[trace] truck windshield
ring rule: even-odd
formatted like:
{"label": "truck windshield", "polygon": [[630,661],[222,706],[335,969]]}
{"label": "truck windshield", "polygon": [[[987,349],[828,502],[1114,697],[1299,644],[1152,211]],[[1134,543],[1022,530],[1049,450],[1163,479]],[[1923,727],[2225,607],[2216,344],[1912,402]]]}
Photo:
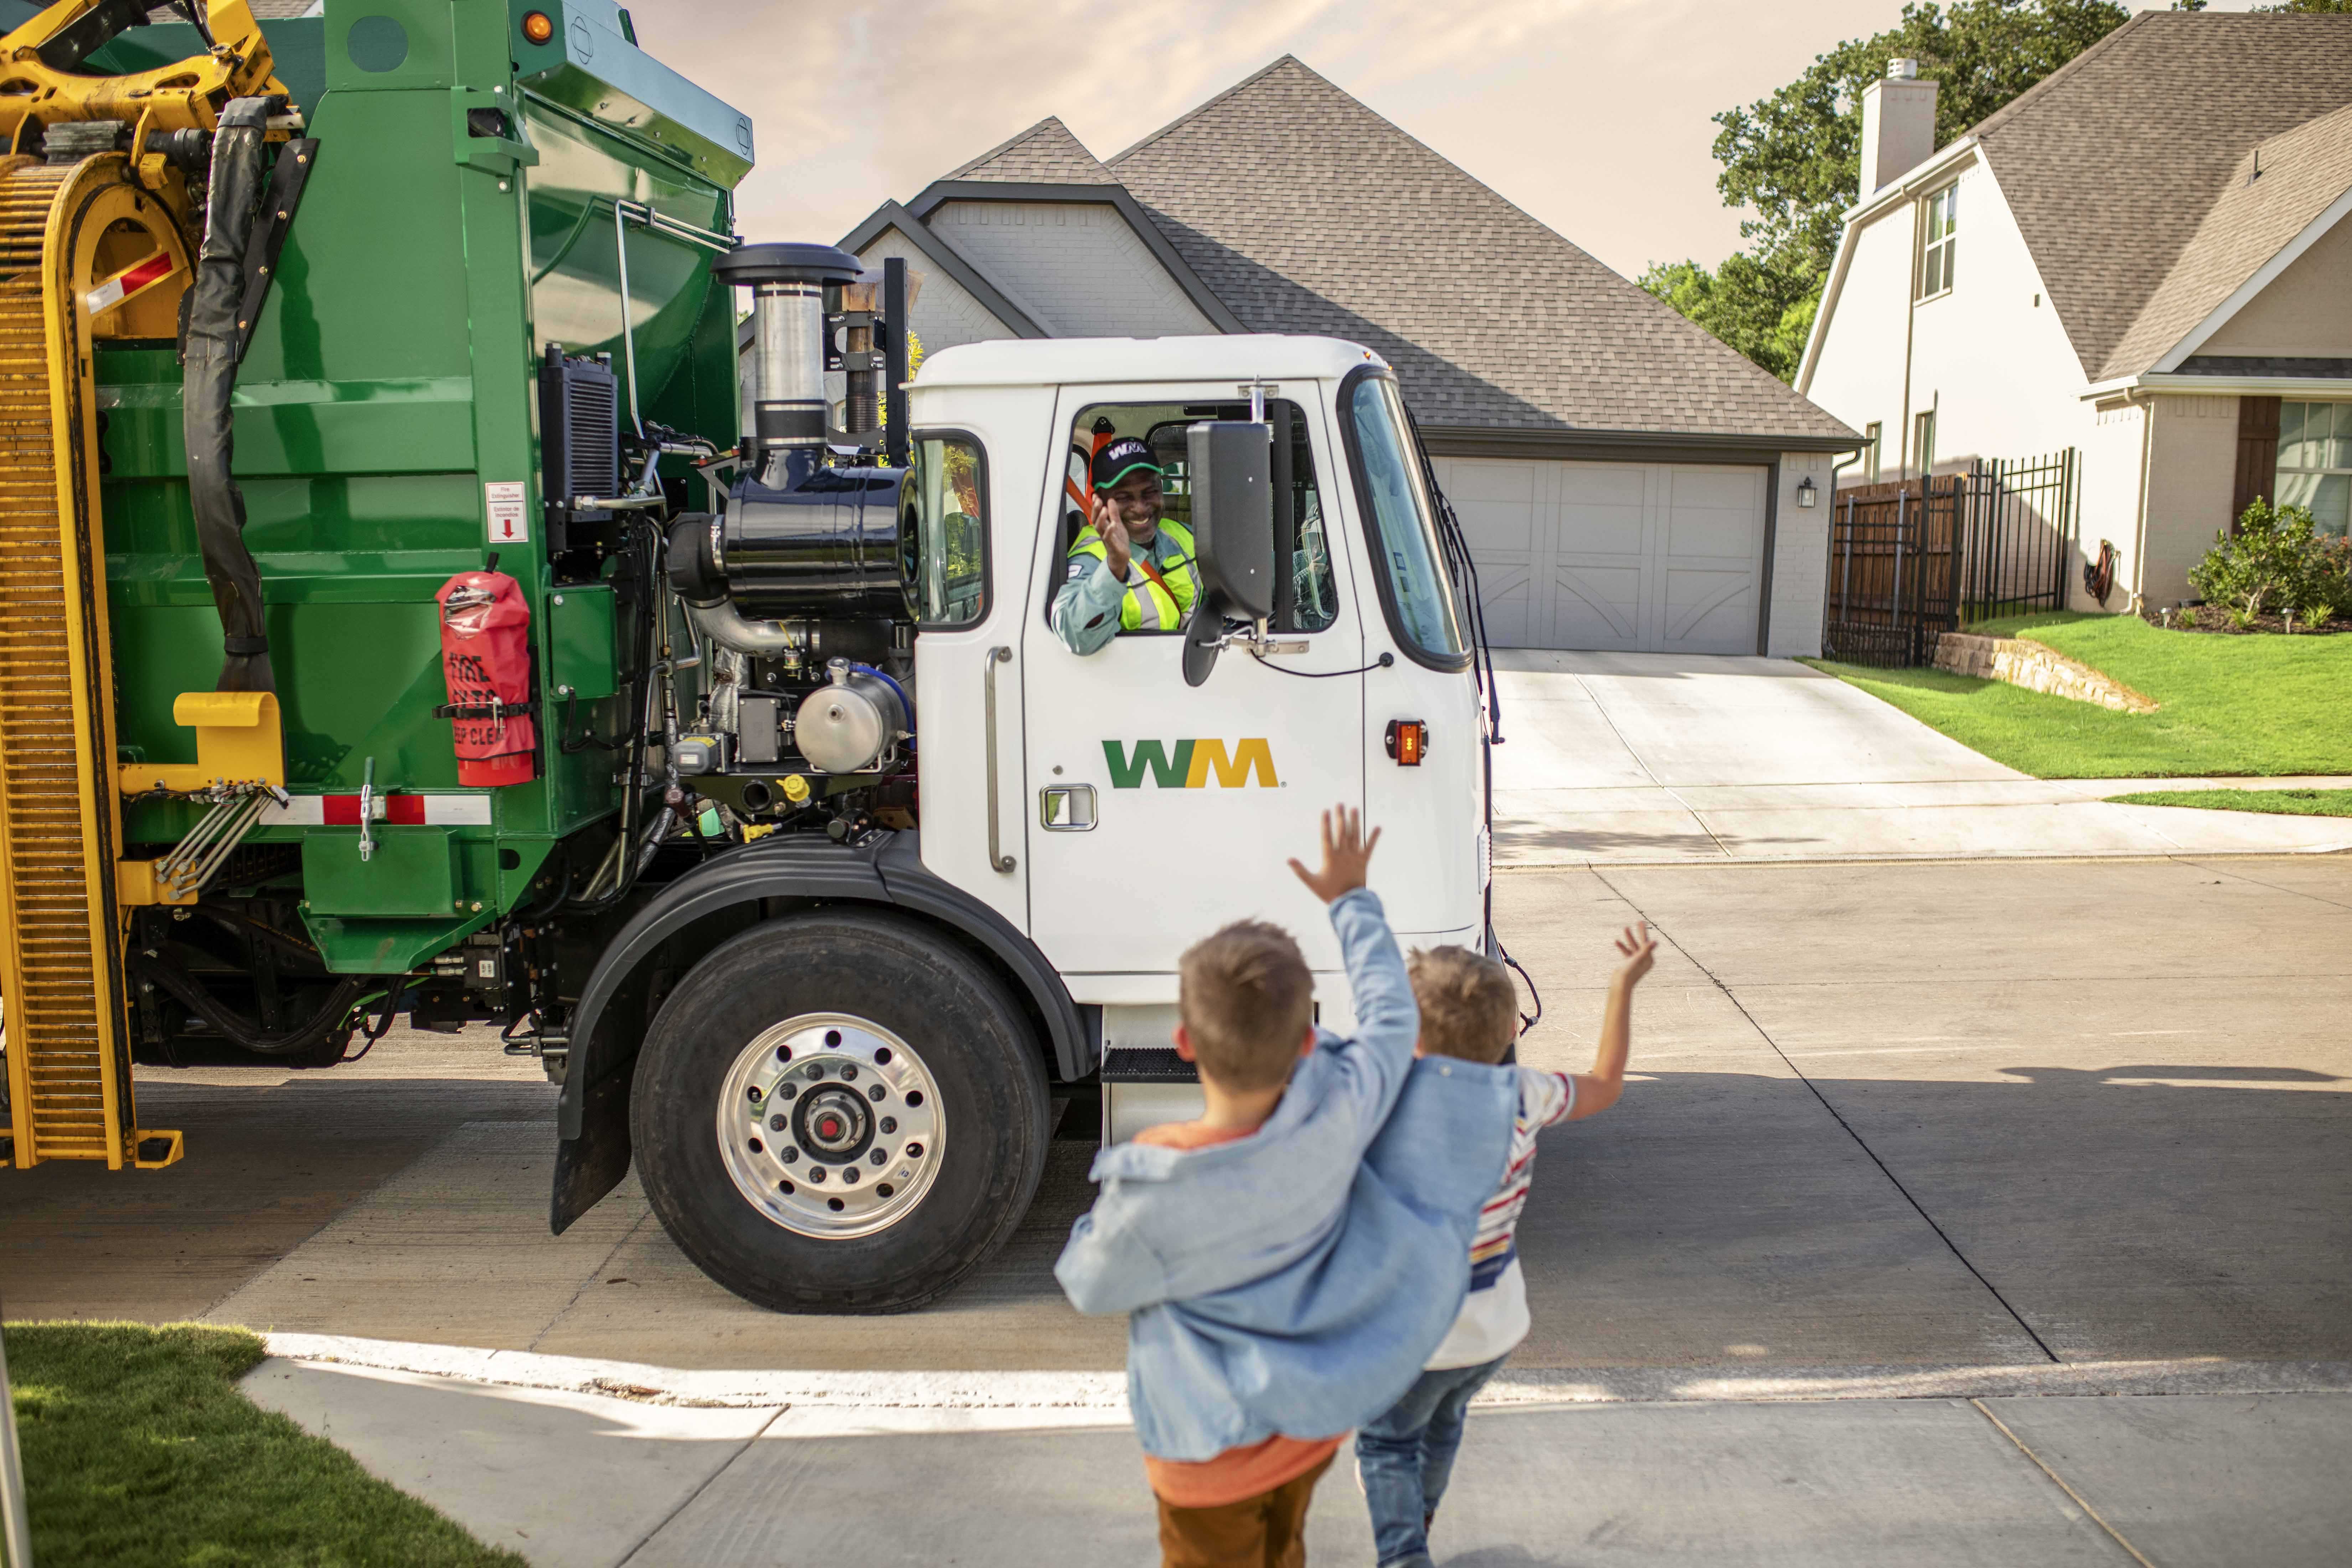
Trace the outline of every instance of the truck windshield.
{"label": "truck windshield", "polygon": [[1384,374],[1361,374],[1348,388],[1343,420],[1355,468],[1359,499],[1372,525],[1381,595],[1393,634],[1419,661],[1450,668],[1458,668],[1467,650],[1454,598],[1442,562],[1433,509],[1395,381]]}

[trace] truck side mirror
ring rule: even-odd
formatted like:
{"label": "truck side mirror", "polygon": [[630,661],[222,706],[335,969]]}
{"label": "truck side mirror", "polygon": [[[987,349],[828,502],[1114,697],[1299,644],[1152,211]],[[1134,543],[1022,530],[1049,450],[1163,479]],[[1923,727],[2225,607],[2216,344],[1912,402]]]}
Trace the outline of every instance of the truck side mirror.
{"label": "truck side mirror", "polygon": [[1185,628],[1184,677],[1190,687],[1203,684],[1216,662],[1227,616],[1256,621],[1273,615],[1276,587],[1271,426],[1260,422],[1231,421],[1194,423],[1187,431],[1195,572],[1201,588]]}

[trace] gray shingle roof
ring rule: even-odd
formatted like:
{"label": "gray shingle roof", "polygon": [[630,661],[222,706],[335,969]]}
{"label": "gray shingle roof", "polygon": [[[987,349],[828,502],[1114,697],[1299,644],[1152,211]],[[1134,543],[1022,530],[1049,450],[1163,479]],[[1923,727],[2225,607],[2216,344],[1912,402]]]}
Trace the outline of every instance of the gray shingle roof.
{"label": "gray shingle roof", "polygon": [[1744,436],[1844,437],[1853,434],[1823,411],[1293,58],[1286,57],[1111,160],[1110,169],[1151,215],[1178,252],[1252,331],[1324,333],[1365,343],[1396,364],[1416,412],[1432,426]]}
{"label": "gray shingle roof", "polygon": [[946,181],[961,180],[1073,184],[1117,184],[1117,177],[1088,152],[1059,119],[1051,115],[945,176]]}
{"label": "gray shingle roof", "polygon": [[2108,361],[2100,379],[2139,374],[2153,365],[2352,187],[2352,104],[2263,142],[2238,161],[2196,232]]}
{"label": "gray shingle roof", "polygon": [[[2097,380],[2142,371],[2180,335],[2157,344],[2166,323],[2191,308],[2239,254],[2219,235],[2200,238],[2200,230],[2256,144],[2352,103],[2352,16],[2145,12],[1979,125],[1975,132],[2088,377]],[[2168,289],[2167,279],[2185,263],[2193,276]],[[2162,292],[2162,318],[2147,315]]]}

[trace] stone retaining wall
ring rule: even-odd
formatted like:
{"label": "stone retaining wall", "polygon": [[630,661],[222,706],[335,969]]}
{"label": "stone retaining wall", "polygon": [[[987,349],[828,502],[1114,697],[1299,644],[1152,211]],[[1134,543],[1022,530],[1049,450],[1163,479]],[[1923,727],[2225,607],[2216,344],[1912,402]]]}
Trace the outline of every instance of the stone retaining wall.
{"label": "stone retaining wall", "polygon": [[2023,640],[1948,631],[1937,639],[1934,666],[1957,674],[1998,680],[2039,692],[2092,703],[2116,710],[2137,713],[2154,712],[2158,705],[2141,694],[2042,644]]}

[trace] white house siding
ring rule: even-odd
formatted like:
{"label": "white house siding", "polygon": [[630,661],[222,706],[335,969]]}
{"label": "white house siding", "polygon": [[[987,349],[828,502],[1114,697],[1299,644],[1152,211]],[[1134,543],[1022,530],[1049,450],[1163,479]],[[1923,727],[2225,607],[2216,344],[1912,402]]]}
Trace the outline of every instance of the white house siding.
{"label": "white house siding", "polygon": [[2300,357],[2337,357],[2352,355],[2352,222],[2339,221],[2196,351],[2200,354]]}
{"label": "white house siding", "polygon": [[[2127,609],[2138,566],[2140,507],[2147,475],[2148,410],[2144,405],[2110,400],[2096,406],[2083,447],[2078,529],[2083,559],[2095,561],[2102,540],[2112,542],[2124,557],[2106,608],[2119,612]],[[2069,581],[2074,608],[2097,611],[2101,606],[2083,592],[2079,570]]]}
{"label": "white house siding", "polygon": [[2233,496],[2240,400],[2235,396],[2167,395],[2150,399],[2153,420],[2144,528],[2136,567],[2129,579],[2151,606],[2172,604],[2190,595],[2187,575],[2229,521]]}
{"label": "white house siding", "polygon": [[927,354],[972,342],[1013,337],[1013,330],[970,292],[934,264],[894,227],[884,231],[857,254],[868,267],[877,267],[888,257],[903,258],[910,270],[923,275],[920,289],[909,313],[913,329]]}
{"label": "white house siding", "polygon": [[944,204],[928,219],[936,233],[1020,301],[1034,301],[1056,336],[1139,336],[1211,334],[1219,330],[1190,300],[1114,206],[1106,204],[953,201]]}
{"label": "white house siding", "polygon": [[[1796,452],[1782,456],[1777,504],[1767,654],[1775,657],[1818,657],[1825,601],[1832,456]],[[1798,506],[1797,487],[1810,476],[1819,499],[1811,510]]]}
{"label": "white house siding", "polygon": [[[1898,204],[1866,225],[1849,231],[1844,241],[1853,252],[1809,376],[1801,376],[1796,388],[1854,430],[1864,433],[1871,422],[1882,424],[1882,477],[1895,478],[1903,447],[1905,342],[1917,205]],[[1863,473],[1859,464],[1846,471],[1847,483],[1862,482]]]}
{"label": "white house siding", "polygon": [[[1936,468],[1940,473],[1963,469],[1971,458],[2029,457],[2082,444],[2093,425],[2092,412],[2076,395],[2087,381],[2021,235],[1989,170],[1973,161],[1959,174],[1955,287],[1932,300],[1911,302],[1917,202],[1898,203],[1853,236],[1854,253],[1810,377],[1798,388],[1851,426],[1883,424],[1883,478],[1895,479],[1917,414],[1936,412]],[[1907,314],[1910,369],[1907,401],[1904,374]]]}

